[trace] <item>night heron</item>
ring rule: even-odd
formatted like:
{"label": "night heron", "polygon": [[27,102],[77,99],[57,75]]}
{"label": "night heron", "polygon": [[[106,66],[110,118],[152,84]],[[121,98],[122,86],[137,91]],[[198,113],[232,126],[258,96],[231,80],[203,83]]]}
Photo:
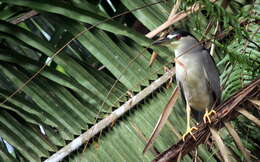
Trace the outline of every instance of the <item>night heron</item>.
{"label": "night heron", "polygon": [[195,127],[190,128],[190,119],[191,109],[194,113],[194,117],[197,121],[201,121],[203,119],[204,123],[211,122],[210,115],[216,112],[212,108],[216,106],[220,103],[221,94],[220,85],[219,73],[215,63],[208,50],[204,48],[194,36],[187,32],[183,31],[175,31],[170,33],[164,38],[160,40],[154,41],[153,46],[158,44],[166,46],[174,50],[175,55],[176,71],[176,77],[177,83],[181,91],[182,97],[186,103],[187,121],[187,131],[183,136],[183,140],[185,140],[185,136],[189,134],[195,139],[191,131],[198,129]]}

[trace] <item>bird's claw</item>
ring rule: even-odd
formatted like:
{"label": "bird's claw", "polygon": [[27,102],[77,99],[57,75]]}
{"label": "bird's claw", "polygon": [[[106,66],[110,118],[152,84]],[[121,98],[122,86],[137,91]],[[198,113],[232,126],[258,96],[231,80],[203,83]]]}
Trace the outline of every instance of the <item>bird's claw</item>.
{"label": "bird's claw", "polygon": [[186,133],[182,136],[182,140],[185,141],[185,137],[190,134],[193,138],[195,141],[196,139],[197,138],[193,135],[192,131],[194,130],[198,130],[198,128],[197,127],[194,127],[187,129]]}
{"label": "bird's claw", "polygon": [[206,125],[207,121],[211,124],[211,120],[210,117],[213,113],[215,116],[216,112],[215,110],[211,110],[210,112],[206,112],[203,117],[203,120]]}

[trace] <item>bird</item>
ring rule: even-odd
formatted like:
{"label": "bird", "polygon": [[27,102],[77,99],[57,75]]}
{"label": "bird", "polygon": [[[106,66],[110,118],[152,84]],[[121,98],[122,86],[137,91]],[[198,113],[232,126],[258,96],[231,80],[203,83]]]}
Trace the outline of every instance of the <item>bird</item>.
{"label": "bird", "polygon": [[[176,82],[181,92],[182,99],[183,99],[186,106],[187,123],[186,132],[182,137],[183,141],[185,141],[185,137],[189,134],[196,140],[192,132],[193,131],[198,129],[198,128],[190,126],[191,111],[198,123],[203,120],[204,123],[211,123],[210,116],[217,113],[212,109],[220,104],[221,97],[221,93],[219,73],[218,69],[214,60],[207,49],[190,33],[186,31],[182,30],[176,30],[167,34],[164,38],[154,41],[151,45],[160,45],[165,46],[174,51],[175,57]],[[151,145],[152,141],[149,140],[147,144]],[[146,145],[145,150],[150,147]],[[162,114],[161,119],[166,115]],[[159,120],[157,127],[161,121]],[[153,137],[154,140],[153,134],[150,139]]]}

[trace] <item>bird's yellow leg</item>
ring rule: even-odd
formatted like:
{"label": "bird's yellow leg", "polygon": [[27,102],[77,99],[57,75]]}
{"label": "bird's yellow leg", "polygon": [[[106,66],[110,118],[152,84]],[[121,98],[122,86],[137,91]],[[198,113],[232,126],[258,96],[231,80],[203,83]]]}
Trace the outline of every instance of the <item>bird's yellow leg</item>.
{"label": "bird's yellow leg", "polygon": [[182,136],[182,140],[185,141],[185,137],[190,134],[193,138],[195,140],[196,140],[195,136],[191,133],[193,132],[191,131],[199,129],[195,127],[190,128],[190,117],[191,109],[188,103],[188,101],[186,107],[187,121],[187,128],[186,133]]}
{"label": "bird's yellow leg", "polygon": [[215,110],[210,110],[212,111],[208,112],[208,108],[207,107],[204,115],[203,118],[204,123],[207,123],[207,120],[210,124],[211,122],[211,121],[210,117],[213,113],[215,116],[216,112]]}

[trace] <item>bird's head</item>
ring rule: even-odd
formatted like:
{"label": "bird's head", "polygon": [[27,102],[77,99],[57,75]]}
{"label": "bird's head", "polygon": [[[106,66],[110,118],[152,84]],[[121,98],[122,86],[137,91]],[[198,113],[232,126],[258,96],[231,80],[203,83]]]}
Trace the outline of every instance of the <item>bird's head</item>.
{"label": "bird's head", "polygon": [[161,45],[174,48],[175,49],[181,48],[183,47],[190,46],[190,47],[195,43],[197,42],[196,38],[191,34],[188,32],[182,30],[179,30],[171,32],[163,38],[159,40],[154,41],[152,44],[153,45]]}

